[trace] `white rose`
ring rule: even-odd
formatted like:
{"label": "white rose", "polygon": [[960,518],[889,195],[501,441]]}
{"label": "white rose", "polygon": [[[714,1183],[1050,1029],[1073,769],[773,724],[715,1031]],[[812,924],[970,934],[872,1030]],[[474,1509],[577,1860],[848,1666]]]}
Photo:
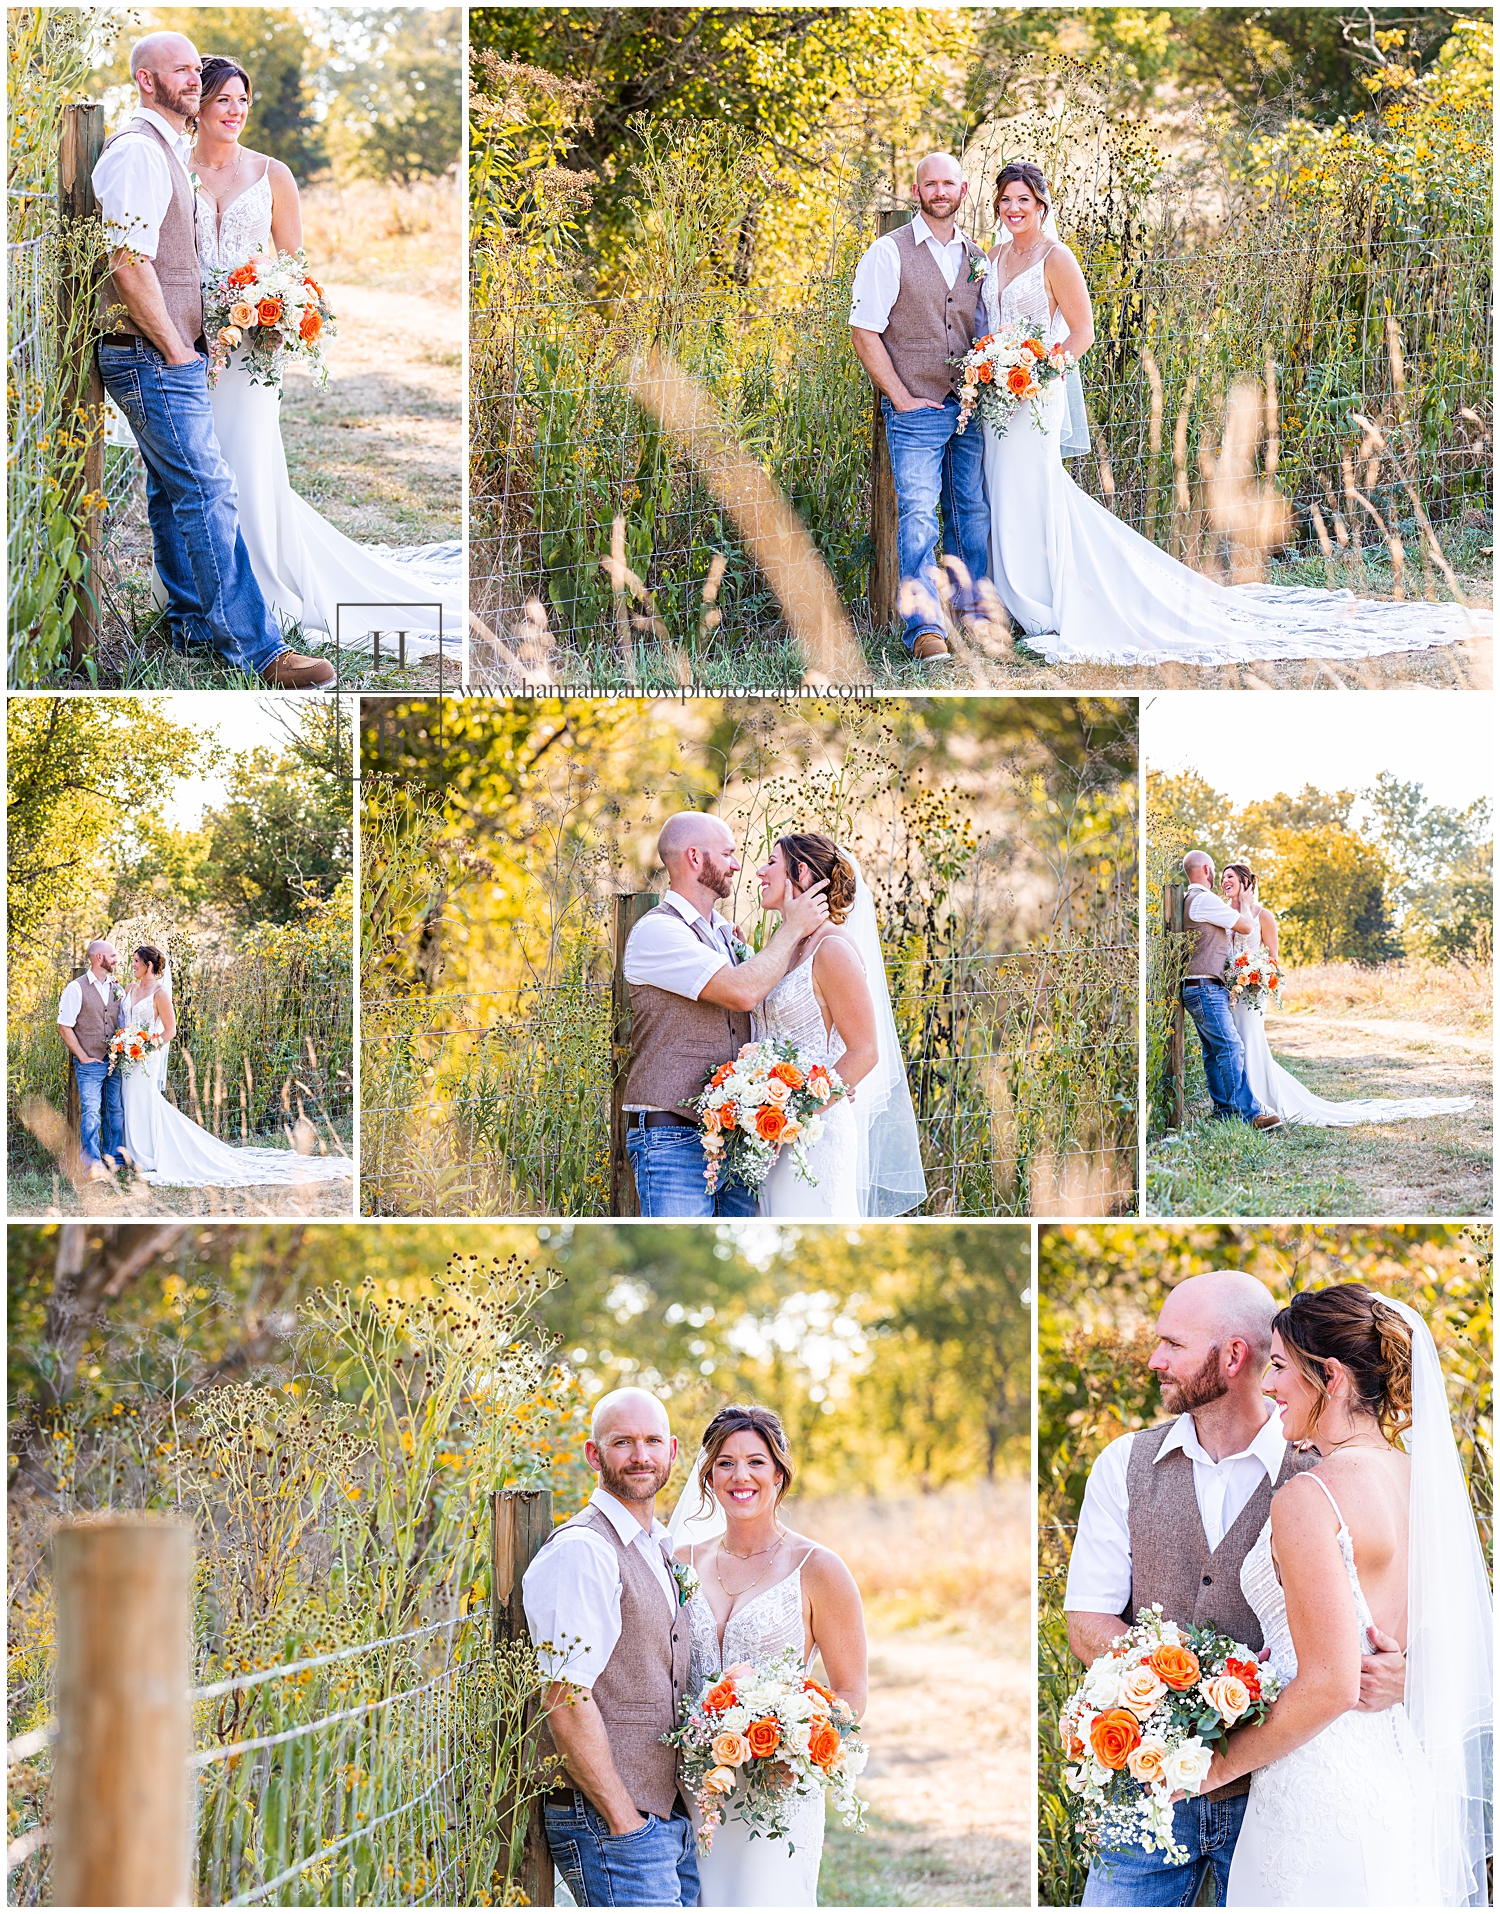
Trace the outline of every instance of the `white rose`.
{"label": "white rose", "polygon": [[814,1145],[819,1141],[824,1129],[824,1119],[815,1116],[808,1120],[802,1130],[802,1136],[807,1144]]}
{"label": "white rose", "polygon": [[1123,1664],[1113,1658],[1103,1658],[1091,1667],[1085,1681],[1085,1691],[1089,1699],[1098,1709],[1103,1710],[1113,1707],[1118,1699],[1124,1671]]}
{"label": "white rose", "polygon": [[1198,1737],[1194,1736],[1166,1755],[1162,1763],[1162,1778],[1171,1790],[1183,1789],[1188,1795],[1196,1795],[1201,1789],[1209,1771],[1213,1751],[1205,1746]]}

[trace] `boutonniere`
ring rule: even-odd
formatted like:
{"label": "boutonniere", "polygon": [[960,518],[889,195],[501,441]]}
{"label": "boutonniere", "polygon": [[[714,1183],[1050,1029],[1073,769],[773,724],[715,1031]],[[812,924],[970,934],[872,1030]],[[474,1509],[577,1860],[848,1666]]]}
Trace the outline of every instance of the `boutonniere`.
{"label": "boutonniere", "polygon": [[669,1562],[670,1570],[678,1591],[678,1607],[685,1605],[701,1588],[700,1578],[690,1564],[672,1558]]}
{"label": "boutonniere", "polygon": [[118,980],[111,980],[110,987],[111,999],[117,1002],[123,1001],[125,994],[123,987]]}
{"label": "boutonniere", "polygon": [[981,284],[988,276],[990,269],[990,261],[981,251],[971,257],[967,284]]}
{"label": "boutonniere", "polygon": [[727,927],[727,934],[736,962],[744,962],[753,955],[753,948],[734,924]]}
{"label": "boutonniere", "polygon": [[195,170],[190,169],[188,175],[191,188],[196,193],[202,190],[202,182],[200,174]]}

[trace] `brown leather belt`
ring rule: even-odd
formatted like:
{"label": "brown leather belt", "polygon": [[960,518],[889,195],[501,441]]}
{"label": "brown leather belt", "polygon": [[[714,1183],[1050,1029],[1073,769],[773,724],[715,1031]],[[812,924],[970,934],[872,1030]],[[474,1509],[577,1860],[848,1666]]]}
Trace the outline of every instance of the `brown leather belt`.
{"label": "brown leather belt", "polygon": [[696,1128],[693,1120],[667,1111],[652,1110],[648,1111],[625,1111],[627,1129],[635,1127],[652,1128],[668,1125]]}
{"label": "brown leather belt", "polygon": [[[124,348],[153,344],[144,335],[127,333],[111,333],[101,337],[98,343],[105,346]],[[206,350],[205,338],[201,335],[193,342],[195,350],[202,351]],[[157,352],[161,349],[153,347]]]}

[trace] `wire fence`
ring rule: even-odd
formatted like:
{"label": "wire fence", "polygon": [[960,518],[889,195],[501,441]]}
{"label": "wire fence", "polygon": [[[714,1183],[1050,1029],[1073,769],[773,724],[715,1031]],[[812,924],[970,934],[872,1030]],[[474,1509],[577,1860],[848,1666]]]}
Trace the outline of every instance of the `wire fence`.
{"label": "wire fence", "polygon": [[[195,1905],[487,1905],[503,1901],[515,1854],[510,1837],[536,1784],[517,1761],[518,1729],[536,1685],[528,1651],[490,1642],[488,1602],[459,1617],[265,1668],[248,1668],[191,1689],[194,1744],[187,1775],[192,1788]],[[8,1859],[9,1901],[16,1906],[49,1904],[50,1829],[33,1816],[21,1832],[12,1827]],[[11,1770],[26,1761],[48,1775],[56,1729],[49,1725],[13,1739],[7,1747]],[[11,1694],[11,1719],[27,1698]]]}
{"label": "wire fence", "polygon": [[[31,600],[45,560],[47,392],[56,370],[56,335],[49,322],[50,302],[46,290],[57,269],[56,248],[49,233],[7,245],[6,311],[9,334],[7,345],[7,629],[14,647],[18,606]],[[9,193],[8,199],[31,199],[37,195]]]}
{"label": "wire fence", "polygon": [[[1136,951],[1127,943],[1083,945],[892,966],[892,1005],[903,1044],[928,1183],[927,1214],[987,1215],[1084,1208],[1098,1214],[1131,1207],[1135,1185]],[[491,1214],[609,1215],[613,1005],[609,982],[581,977],[566,984],[362,1002],[361,1172],[364,1210],[376,1215]]]}

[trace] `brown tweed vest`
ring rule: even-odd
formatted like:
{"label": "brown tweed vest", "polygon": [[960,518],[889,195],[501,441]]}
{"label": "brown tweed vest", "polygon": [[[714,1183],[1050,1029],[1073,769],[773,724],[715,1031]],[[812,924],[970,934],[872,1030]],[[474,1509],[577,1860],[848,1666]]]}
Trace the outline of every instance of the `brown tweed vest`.
{"label": "brown tweed vest", "polygon": [[[701,1091],[705,1076],[734,1057],[751,1036],[750,1014],[684,996],[650,984],[629,984],[632,1019],[630,1064],[622,1098],[625,1106],[670,1111],[683,1116]],[[709,948],[718,948],[700,920],[687,927]],[[639,921],[658,915],[677,916],[665,906],[657,905]]]}
{"label": "brown tweed vest", "polygon": [[[160,227],[154,264],[166,309],[186,341],[194,344],[205,331],[195,220],[195,199],[191,181],[164,135],[150,121],[136,119],[105,143],[105,150],[121,140],[146,138],[154,141],[167,158],[172,180],[172,201]],[[104,330],[142,336],[130,316],[112,274],[106,281]],[[127,230],[112,249],[131,251],[131,235]]]}
{"label": "brown tweed vest", "polygon": [[1231,952],[1230,933],[1220,925],[1193,922],[1186,914],[1192,892],[1184,903],[1184,924],[1194,938],[1184,978],[1209,979],[1220,982]]}
{"label": "brown tweed vest", "polygon": [[892,234],[900,257],[901,285],[881,336],[902,383],[913,397],[942,403],[957,388],[958,372],[948,361],[962,356],[974,342],[982,284],[969,276],[976,261],[983,261],[984,254],[964,235],[965,262],[950,290],[928,245],[917,241],[910,223]]}
{"label": "brown tweed vest", "polygon": [[[659,1738],[677,1725],[690,1668],[690,1630],[683,1605],[669,1613],[663,1593],[638,1545],[622,1543],[608,1517],[591,1505],[560,1527],[544,1546],[553,1546],[557,1535],[572,1527],[589,1527],[616,1551],[621,1581],[621,1633],[612,1655],[589,1691],[603,1719],[615,1768],[637,1808],[665,1819],[671,1816],[679,1791],[676,1752]],[[556,1750],[545,1722],[539,1730],[540,1753],[545,1757]],[[558,1777],[558,1786],[578,1785],[564,1770]]]}
{"label": "brown tweed vest", "polygon": [[[1262,1629],[1240,1586],[1240,1569],[1269,1516],[1273,1485],[1265,1476],[1216,1549],[1209,1549],[1194,1489],[1192,1459],[1179,1448],[1158,1462],[1157,1457],[1175,1420],[1135,1435],[1126,1469],[1132,1560],[1132,1588],[1124,1620],[1133,1623],[1141,1612],[1160,1602],[1165,1618],[1179,1623],[1214,1627],[1259,1652],[1263,1645]],[[1319,1460],[1316,1454],[1300,1455],[1287,1445],[1274,1489]],[[1250,1778],[1246,1776],[1207,1797],[1219,1799],[1248,1791]]]}
{"label": "brown tweed vest", "polygon": [[107,1061],[109,1041],[120,1025],[121,1005],[112,998],[107,1005],[101,1003],[98,993],[86,972],[80,980],[81,1008],[73,1029],[76,1038],[92,1061]]}

